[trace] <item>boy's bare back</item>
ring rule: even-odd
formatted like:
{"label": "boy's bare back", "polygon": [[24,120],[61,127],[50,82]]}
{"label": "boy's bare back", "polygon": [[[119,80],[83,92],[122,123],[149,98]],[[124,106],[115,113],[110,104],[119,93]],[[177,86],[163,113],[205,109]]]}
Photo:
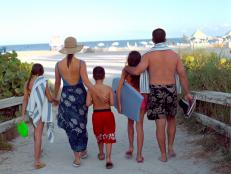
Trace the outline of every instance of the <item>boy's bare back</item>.
{"label": "boy's bare back", "polygon": [[97,96],[93,94],[88,91],[89,94],[92,100],[93,108],[96,109],[110,109],[110,106],[114,105],[113,94],[112,88],[106,85],[105,86],[102,82],[102,84],[95,84],[94,86],[97,90],[97,91],[101,92],[99,93],[110,100],[106,103],[101,101]]}

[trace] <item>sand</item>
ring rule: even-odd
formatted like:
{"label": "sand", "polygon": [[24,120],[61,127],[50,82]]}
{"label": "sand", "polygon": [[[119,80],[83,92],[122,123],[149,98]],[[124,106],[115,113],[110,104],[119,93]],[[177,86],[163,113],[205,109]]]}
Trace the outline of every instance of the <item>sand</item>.
{"label": "sand", "polygon": [[[212,169],[213,165],[209,162],[207,158],[202,158],[195,155],[195,153],[202,151],[201,146],[193,143],[199,136],[191,135],[187,133],[183,127],[178,125],[175,142],[175,149],[177,153],[177,157],[168,161],[167,163],[163,163],[158,160],[160,154],[155,134],[155,125],[153,121],[149,121],[145,117],[144,124],[145,140],[143,150],[144,160],[144,164],[137,164],[135,160],[135,152],[133,158],[128,160],[123,156],[128,147],[127,130],[127,120],[125,116],[118,114],[116,110],[113,110],[116,120],[116,133],[117,143],[113,146],[112,155],[112,159],[114,163],[114,168],[110,170],[105,169],[105,161],[101,161],[97,160],[97,145],[96,140],[93,134],[91,116],[92,112],[92,108],[90,108],[88,116],[88,130],[89,136],[88,151],[89,157],[81,161],[81,167],[75,168],[72,166],[73,156],[66,136],[64,131],[55,126],[55,142],[51,145],[47,139],[45,133],[43,139],[43,148],[42,159],[48,166],[40,170],[33,170],[33,130],[31,127],[29,138],[24,139],[19,137],[11,142],[15,149],[11,152],[0,153],[0,174],[64,174],[62,173],[70,174],[78,173],[93,174],[91,173],[100,174],[108,173],[117,174],[121,173],[132,174],[136,173],[147,174],[202,174],[213,173]],[[110,84],[113,77],[118,77],[125,62],[126,58],[127,52],[119,52],[115,53],[79,54],[78,57],[86,61],[90,78],[92,76],[91,71],[95,65],[104,65],[107,74],[105,83]],[[55,53],[55,54],[48,52],[47,54],[43,53],[41,54],[37,52],[37,54],[31,52],[27,59],[25,52],[23,55],[19,53],[19,56],[22,61],[35,62],[39,62],[43,64],[45,68],[45,75],[54,81],[54,68],[57,61],[61,59],[62,55]],[[53,108],[54,116],[57,111],[57,108]]]}

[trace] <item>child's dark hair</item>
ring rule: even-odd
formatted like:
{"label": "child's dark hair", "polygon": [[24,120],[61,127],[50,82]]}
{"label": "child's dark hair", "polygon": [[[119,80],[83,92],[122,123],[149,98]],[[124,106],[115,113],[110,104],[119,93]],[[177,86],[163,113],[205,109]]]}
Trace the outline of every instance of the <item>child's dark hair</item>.
{"label": "child's dark hair", "polygon": [[93,78],[96,80],[103,80],[105,77],[105,72],[104,68],[100,66],[96,66],[93,70]]}
{"label": "child's dark hair", "polygon": [[38,63],[34,64],[33,65],[31,71],[31,73],[29,79],[27,83],[27,90],[29,90],[29,86],[32,76],[35,75],[40,76],[44,74],[44,69],[42,65]]}
{"label": "child's dark hair", "polygon": [[[137,51],[131,51],[128,56],[127,61],[128,65],[134,67],[138,65],[140,63],[141,59],[141,54]],[[131,76],[131,80],[132,84],[133,84],[138,88],[139,88],[140,76],[141,75],[129,75]]]}

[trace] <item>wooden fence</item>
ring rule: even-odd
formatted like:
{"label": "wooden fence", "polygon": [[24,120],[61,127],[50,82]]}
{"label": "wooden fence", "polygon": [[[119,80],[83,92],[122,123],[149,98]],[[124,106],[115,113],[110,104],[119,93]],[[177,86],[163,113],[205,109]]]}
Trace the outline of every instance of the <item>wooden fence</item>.
{"label": "wooden fence", "polygon": [[[23,97],[13,97],[9,98],[0,100],[0,109],[2,109],[18,105],[21,105],[23,100]],[[0,133],[4,132],[9,129],[16,124],[16,122],[21,118],[17,118],[1,123],[0,124]]]}
{"label": "wooden fence", "polygon": [[[192,91],[193,96],[198,100],[211,103],[223,105],[229,107],[230,111],[229,124],[226,124],[211,117],[209,117],[203,114],[195,112],[193,114],[199,122],[200,122],[204,125],[210,127],[219,133],[224,135],[224,134],[229,136],[230,138],[230,151],[231,149],[231,93],[227,93],[210,91],[204,91],[198,92],[194,91],[193,93]],[[0,109],[1,109],[22,104],[23,97],[13,97],[1,100],[0,101]],[[19,118],[15,118],[17,119],[10,120],[2,123],[0,123],[0,133],[1,133],[12,127],[17,122]]]}
{"label": "wooden fence", "polygon": [[204,125],[209,127],[213,129],[217,132],[224,135],[228,135],[228,136],[230,139],[230,151],[231,149],[231,93],[227,93],[211,91],[207,91],[195,92],[196,91],[192,92],[192,93],[195,98],[200,101],[211,103],[223,105],[229,107],[230,113],[229,119],[229,123],[227,124],[224,123],[208,116],[200,113],[194,112],[193,115],[194,116],[196,117],[197,121],[201,122]]}

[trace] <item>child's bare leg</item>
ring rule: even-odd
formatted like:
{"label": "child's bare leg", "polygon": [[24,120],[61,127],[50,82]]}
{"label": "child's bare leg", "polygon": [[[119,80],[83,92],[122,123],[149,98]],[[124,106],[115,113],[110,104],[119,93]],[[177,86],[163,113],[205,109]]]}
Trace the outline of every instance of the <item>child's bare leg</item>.
{"label": "child's bare leg", "polygon": [[106,162],[109,163],[107,162],[112,163],[111,156],[112,147],[112,143],[107,143],[106,146]]}
{"label": "child's bare leg", "polygon": [[99,152],[98,156],[99,160],[104,160],[105,158],[104,150],[104,146],[103,142],[99,142],[98,144]]}
{"label": "child's bare leg", "polygon": [[41,154],[42,138],[42,136],[44,124],[40,119],[37,126],[38,127],[34,127],[34,162],[35,166],[41,164],[42,164],[40,160]]}
{"label": "child's bare leg", "polygon": [[137,139],[137,155],[136,159],[137,161],[141,161],[143,160],[142,151],[144,139],[143,123],[144,118],[145,110],[141,109],[140,114],[140,121],[136,123]]}
{"label": "child's bare leg", "polygon": [[132,154],[134,148],[133,144],[134,140],[134,121],[130,119],[128,119],[128,127],[127,125],[128,129],[128,134],[129,144],[129,148],[127,152],[126,151],[126,155],[128,152]]}

